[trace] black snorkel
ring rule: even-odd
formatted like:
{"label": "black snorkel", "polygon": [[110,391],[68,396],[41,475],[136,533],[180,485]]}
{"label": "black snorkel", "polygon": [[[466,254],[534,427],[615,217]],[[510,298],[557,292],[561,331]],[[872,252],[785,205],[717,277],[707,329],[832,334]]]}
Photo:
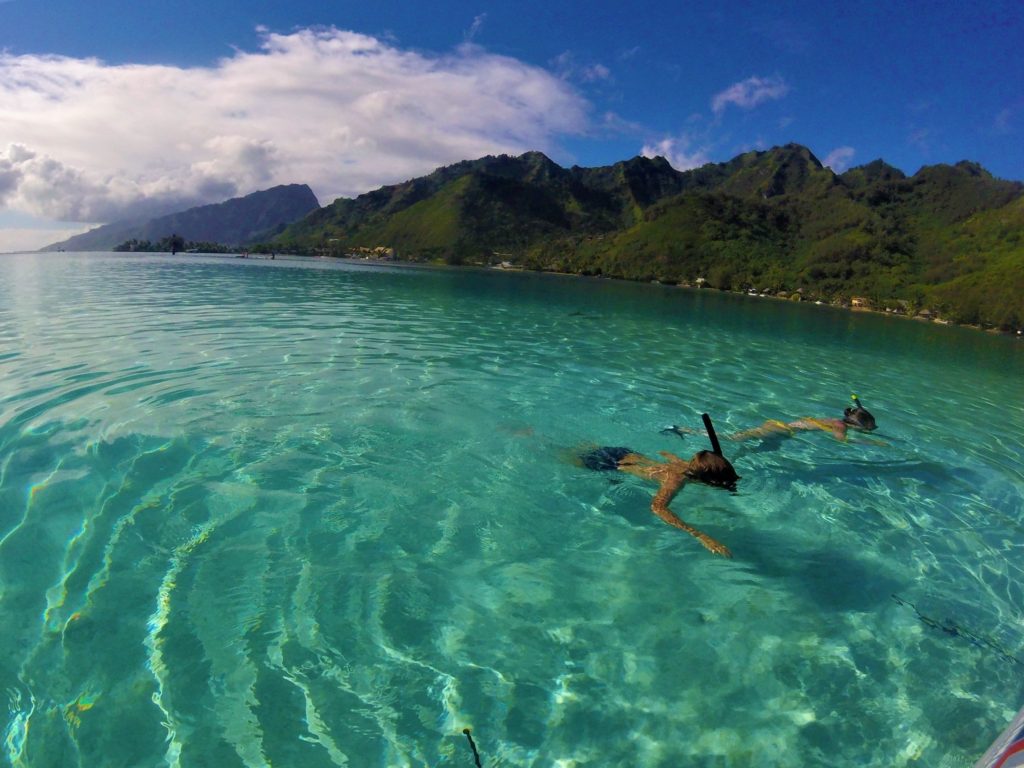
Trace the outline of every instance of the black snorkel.
{"label": "black snorkel", "polygon": [[718,456],[724,458],[721,447],[711,420],[709,414],[705,413],[701,416],[712,447],[712,452]]}
{"label": "black snorkel", "polygon": [[[720,443],[709,415],[704,413],[702,418],[712,449],[711,453],[717,458],[711,462],[709,467],[702,458],[700,463],[708,469],[715,467],[710,473],[705,470],[698,479],[706,484],[733,492],[736,492],[736,483],[740,478],[729,460],[724,457]],[[703,451],[694,456],[695,461],[701,454],[707,453]]]}

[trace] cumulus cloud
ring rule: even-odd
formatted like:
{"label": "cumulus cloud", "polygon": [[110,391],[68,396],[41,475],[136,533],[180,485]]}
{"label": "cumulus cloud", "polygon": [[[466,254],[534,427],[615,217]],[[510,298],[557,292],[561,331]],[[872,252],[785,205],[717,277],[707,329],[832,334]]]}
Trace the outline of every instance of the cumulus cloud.
{"label": "cumulus cloud", "polygon": [[645,144],[641,151],[641,155],[650,158],[660,156],[665,157],[672,166],[677,170],[683,171],[702,166],[711,160],[702,148],[691,148],[692,141],[685,137],[669,137],[653,143]]}
{"label": "cumulus cloud", "polygon": [[764,78],[753,76],[728,87],[712,97],[711,107],[714,113],[720,116],[730,104],[748,110],[765,102],[782,98],[789,93],[789,85],[780,77],[776,76]]}
{"label": "cumulus cloud", "polygon": [[0,156],[0,206],[4,205],[6,199],[14,193],[20,183],[22,176],[19,159],[15,157],[25,148],[12,146],[8,150],[7,156]]}
{"label": "cumulus cloud", "polygon": [[134,180],[90,173],[79,168],[67,165],[48,155],[38,153],[21,145],[15,144],[0,152],[0,209],[10,208],[61,221],[95,222],[160,212],[177,204],[194,204],[201,198],[195,194],[185,195],[183,191],[144,189]]}
{"label": "cumulus cloud", "polygon": [[823,165],[830,168],[836,173],[841,173],[848,169],[856,153],[854,148],[847,146],[841,146],[831,151],[823,160]]}
{"label": "cumulus cloud", "polygon": [[[260,49],[237,52],[209,67],[188,68],[148,65],[111,65],[92,59],[0,53],[0,123],[9,146],[0,148],[0,206],[58,220],[99,222],[224,199],[281,183],[308,182],[323,202],[423,174],[442,164],[493,153],[556,149],[559,138],[587,131],[590,104],[561,78],[544,69],[467,44],[442,56],[409,51],[373,37],[331,27],[277,35],[263,29]],[[480,15],[471,30],[475,35],[484,19]]]}

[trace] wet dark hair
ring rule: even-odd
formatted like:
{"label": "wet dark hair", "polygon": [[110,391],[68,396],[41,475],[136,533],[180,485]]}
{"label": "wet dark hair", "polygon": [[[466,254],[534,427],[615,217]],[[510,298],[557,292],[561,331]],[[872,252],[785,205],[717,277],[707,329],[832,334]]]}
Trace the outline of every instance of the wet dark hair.
{"label": "wet dark hair", "polygon": [[872,431],[876,429],[876,422],[874,416],[859,404],[855,407],[847,407],[844,411],[843,422],[850,426],[867,431]]}
{"label": "wet dark hair", "polygon": [[685,473],[688,478],[705,484],[735,492],[737,480],[741,479],[729,461],[719,454],[712,451],[703,450],[698,452],[691,458],[689,466]]}

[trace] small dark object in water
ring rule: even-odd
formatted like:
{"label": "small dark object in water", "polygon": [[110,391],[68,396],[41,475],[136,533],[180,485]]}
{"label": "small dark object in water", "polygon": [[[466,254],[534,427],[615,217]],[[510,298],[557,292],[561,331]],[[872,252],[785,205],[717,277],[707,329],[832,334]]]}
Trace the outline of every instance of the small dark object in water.
{"label": "small dark object in water", "polygon": [[478,768],[482,768],[481,760],[469,728],[464,728],[463,731],[469,741],[469,745],[472,750],[475,762],[475,764]]}
{"label": "small dark object in water", "polygon": [[977,633],[960,625],[952,619],[948,618],[943,621],[938,620],[921,613],[915,604],[903,599],[895,594],[891,594],[897,604],[909,607],[925,625],[943,632],[954,637],[959,637],[964,639],[976,646],[982,648],[987,647],[993,650],[1006,661],[1018,664],[1024,664],[1021,660],[1016,657],[1001,644],[989,636]]}
{"label": "small dark object in water", "polygon": [[610,471],[619,469],[618,464],[625,456],[636,452],[626,447],[614,447],[606,446],[590,450],[580,455],[580,460],[585,468],[600,471]]}
{"label": "small dark object in water", "polygon": [[684,439],[688,431],[686,428],[676,425],[672,425],[661,430],[660,429],[660,434],[674,434],[681,438],[679,439]]}

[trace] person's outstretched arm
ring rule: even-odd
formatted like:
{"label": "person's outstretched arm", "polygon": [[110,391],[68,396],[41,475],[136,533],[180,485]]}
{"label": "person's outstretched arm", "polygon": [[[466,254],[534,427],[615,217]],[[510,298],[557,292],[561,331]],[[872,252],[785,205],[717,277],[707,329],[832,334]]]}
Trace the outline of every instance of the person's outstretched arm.
{"label": "person's outstretched arm", "polygon": [[663,480],[652,502],[651,508],[655,515],[670,525],[686,532],[695,538],[706,548],[711,552],[728,558],[732,557],[731,551],[723,544],[685,522],[670,510],[668,505],[685,483],[680,477]]}

